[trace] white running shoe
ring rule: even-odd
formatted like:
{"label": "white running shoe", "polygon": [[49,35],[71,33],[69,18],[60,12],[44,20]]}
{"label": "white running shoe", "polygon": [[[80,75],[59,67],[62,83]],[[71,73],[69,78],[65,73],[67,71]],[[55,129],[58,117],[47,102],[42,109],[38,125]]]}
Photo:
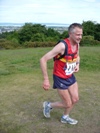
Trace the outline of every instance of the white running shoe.
{"label": "white running shoe", "polygon": [[62,115],[61,122],[63,123],[67,123],[73,125],[77,124],[78,122],[78,121],[69,117],[69,115],[65,120]]}
{"label": "white running shoe", "polygon": [[51,109],[48,105],[50,102],[45,101],[43,104],[43,113],[46,118],[50,118],[50,111]]}

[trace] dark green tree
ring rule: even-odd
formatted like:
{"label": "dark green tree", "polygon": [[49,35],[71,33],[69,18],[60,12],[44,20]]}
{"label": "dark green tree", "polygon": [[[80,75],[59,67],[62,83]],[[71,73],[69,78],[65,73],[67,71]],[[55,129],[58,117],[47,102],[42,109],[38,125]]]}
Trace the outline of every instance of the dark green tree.
{"label": "dark green tree", "polygon": [[31,39],[32,42],[38,41],[39,42],[44,42],[45,41],[45,37],[43,33],[37,33],[33,35]]}
{"label": "dark green tree", "polygon": [[89,21],[83,21],[82,25],[83,27],[83,35],[85,36],[89,35],[94,36],[95,30],[95,22]]}
{"label": "dark green tree", "polygon": [[19,31],[18,33],[19,37],[19,42],[22,43],[26,41],[30,41],[31,40],[32,32],[32,24],[30,23],[26,23]]}
{"label": "dark green tree", "polygon": [[[41,34],[41,33],[45,35],[47,31],[46,30],[45,26],[39,24],[26,23],[19,32],[19,41],[20,41],[20,43],[23,43],[27,41],[33,40],[33,36],[35,36],[35,34],[37,34],[38,33],[38,35],[36,35],[36,36],[39,36],[39,38],[40,38],[39,34]],[[41,40],[39,39],[39,40]]]}
{"label": "dark green tree", "polygon": [[61,39],[67,38],[69,35],[68,36],[68,31],[64,31],[61,35]]}
{"label": "dark green tree", "polygon": [[45,26],[45,25],[38,24],[34,24],[32,27],[32,32],[33,34],[40,33],[44,34],[45,36],[47,34],[47,30]]}
{"label": "dark green tree", "polygon": [[57,31],[51,28],[48,28],[47,33],[48,38],[49,37],[53,37],[57,36],[60,37],[60,33]]}
{"label": "dark green tree", "polygon": [[100,24],[96,24],[95,26],[95,30],[94,39],[100,41]]}

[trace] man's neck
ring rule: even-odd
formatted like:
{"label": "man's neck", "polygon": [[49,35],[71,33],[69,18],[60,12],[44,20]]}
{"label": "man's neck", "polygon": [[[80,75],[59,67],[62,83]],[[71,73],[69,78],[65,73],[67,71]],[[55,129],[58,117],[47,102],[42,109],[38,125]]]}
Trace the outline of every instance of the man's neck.
{"label": "man's neck", "polygon": [[69,38],[68,38],[70,42],[71,46],[75,46],[77,43],[71,39]]}

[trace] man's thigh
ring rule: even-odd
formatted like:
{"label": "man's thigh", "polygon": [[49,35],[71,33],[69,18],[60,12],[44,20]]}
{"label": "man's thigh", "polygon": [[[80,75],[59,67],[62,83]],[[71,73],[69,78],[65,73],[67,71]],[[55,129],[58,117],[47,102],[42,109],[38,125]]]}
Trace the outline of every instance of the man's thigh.
{"label": "man's thigh", "polygon": [[79,99],[78,89],[78,85],[76,81],[75,83],[68,88],[69,93],[73,102],[80,100]]}
{"label": "man's thigh", "polygon": [[66,106],[70,106],[72,103],[71,97],[69,93],[68,89],[63,90],[61,89],[57,89],[59,95],[62,101],[65,106],[66,108]]}

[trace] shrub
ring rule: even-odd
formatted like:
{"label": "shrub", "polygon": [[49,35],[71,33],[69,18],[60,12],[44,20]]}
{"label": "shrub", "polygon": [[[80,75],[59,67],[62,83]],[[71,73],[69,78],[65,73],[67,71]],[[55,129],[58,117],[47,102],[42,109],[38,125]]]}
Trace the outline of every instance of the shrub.
{"label": "shrub", "polygon": [[89,36],[91,35],[87,36],[83,36],[82,40],[80,44],[82,46],[98,46],[96,45],[100,46],[100,41],[94,40],[94,36]]}
{"label": "shrub", "polygon": [[31,42],[25,42],[24,45],[26,47],[52,47],[57,43],[53,42],[35,42],[29,41]]}
{"label": "shrub", "polygon": [[4,39],[0,39],[0,49],[13,49],[19,46],[17,42],[16,44],[15,41],[13,41],[15,42]]}

